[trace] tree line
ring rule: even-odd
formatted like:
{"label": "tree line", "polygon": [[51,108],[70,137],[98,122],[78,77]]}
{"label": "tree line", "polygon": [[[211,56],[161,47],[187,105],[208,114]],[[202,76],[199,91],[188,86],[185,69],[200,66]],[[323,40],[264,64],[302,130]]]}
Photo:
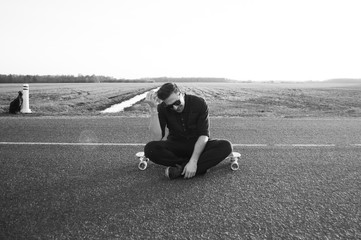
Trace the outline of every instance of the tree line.
{"label": "tree line", "polygon": [[70,75],[20,75],[10,74],[8,75],[0,74],[0,83],[108,83],[117,83],[115,82],[124,83],[153,83],[160,82],[158,83],[171,82],[238,82],[230,79],[222,78],[217,78],[195,77],[182,77],[178,78],[164,77],[153,78],[127,79],[119,79],[112,77],[107,76],[87,75],[80,75],[76,76]]}
{"label": "tree line", "polygon": [[171,77],[159,77],[157,78],[143,78],[144,80],[148,80],[150,81],[163,83],[166,82],[240,82],[238,81],[225,78],[204,77],[177,77],[179,78]]}
{"label": "tree line", "polygon": [[133,80],[125,79],[117,79],[113,77],[104,76],[90,75],[80,75],[76,76],[70,75],[18,75],[10,74],[8,75],[0,74],[0,83],[90,83],[113,82],[122,82],[126,83],[133,82],[153,82],[152,80],[142,79]]}

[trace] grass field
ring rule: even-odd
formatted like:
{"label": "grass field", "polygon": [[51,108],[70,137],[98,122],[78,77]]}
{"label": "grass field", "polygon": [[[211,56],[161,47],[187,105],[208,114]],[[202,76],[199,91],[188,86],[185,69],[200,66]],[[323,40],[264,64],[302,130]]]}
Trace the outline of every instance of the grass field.
{"label": "grass field", "polygon": [[[360,96],[361,84],[319,83],[180,83],[179,85],[186,93],[198,95],[205,98],[209,106],[211,116],[267,117],[361,117],[361,100]],[[153,83],[86,83],[82,84],[30,84],[30,107],[35,115],[100,115],[100,111],[112,105],[123,101],[161,84]],[[22,84],[0,84],[0,116],[7,115],[9,102],[16,97],[18,91],[22,88]],[[148,114],[147,104],[140,102],[120,113],[111,114],[125,116],[143,116]]]}
{"label": "grass field", "polygon": [[[35,115],[88,115],[101,114],[98,112],[114,104],[121,102],[150,89],[154,86],[154,84],[140,83],[85,83],[63,84],[51,83],[53,84],[30,84],[30,108]],[[10,102],[17,96],[17,92],[22,90],[22,84],[0,84],[0,108],[1,116],[8,112]]]}

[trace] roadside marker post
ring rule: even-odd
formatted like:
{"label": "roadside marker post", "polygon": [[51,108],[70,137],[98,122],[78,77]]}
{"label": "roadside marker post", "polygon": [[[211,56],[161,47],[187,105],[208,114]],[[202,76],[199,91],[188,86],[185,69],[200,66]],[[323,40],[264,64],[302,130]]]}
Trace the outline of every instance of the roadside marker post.
{"label": "roadside marker post", "polygon": [[24,84],[23,87],[23,102],[22,106],[21,113],[32,113],[32,112],[29,107],[29,86],[28,84]]}

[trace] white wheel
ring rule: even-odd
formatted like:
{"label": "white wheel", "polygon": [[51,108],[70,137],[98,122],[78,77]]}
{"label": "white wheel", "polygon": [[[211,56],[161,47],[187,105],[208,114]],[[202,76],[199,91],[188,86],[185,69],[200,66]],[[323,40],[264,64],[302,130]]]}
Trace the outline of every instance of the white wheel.
{"label": "white wheel", "polygon": [[239,169],[239,165],[237,161],[235,161],[231,163],[231,168],[234,172],[235,171]]}
{"label": "white wheel", "polygon": [[229,157],[231,164],[231,169],[234,171],[239,169],[239,165],[238,160],[240,159],[241,155],[240,153],[236,152],[232,152]]}
{"label": "white wheel", "polygon": [[141,170],[145,170],[147,167],[147,162],[146,161],[142,161],[138,164],[138,168]]}

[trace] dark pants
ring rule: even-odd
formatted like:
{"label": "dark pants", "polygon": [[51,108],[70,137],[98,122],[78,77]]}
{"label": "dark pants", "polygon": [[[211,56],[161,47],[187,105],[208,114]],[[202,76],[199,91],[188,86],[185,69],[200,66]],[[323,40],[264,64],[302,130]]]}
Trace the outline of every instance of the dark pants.
{"label": "dark pants", "polygon": [[[175,166],[176,164],[184,166],[187,164],[191,157],[195,146],[195,141],[183,142],[167,140],[165,141],[153,141],[148,143],[144,148],[145,156],[149,158],[153,162],[165,166]],[[229,141],[225,140],[219,140],[216,139],[208,141],[203,151],[198,160],[197,169],[197,174],[203,174],[210,168],[217,165],[229,155],[232,151],[232,145]]]}

